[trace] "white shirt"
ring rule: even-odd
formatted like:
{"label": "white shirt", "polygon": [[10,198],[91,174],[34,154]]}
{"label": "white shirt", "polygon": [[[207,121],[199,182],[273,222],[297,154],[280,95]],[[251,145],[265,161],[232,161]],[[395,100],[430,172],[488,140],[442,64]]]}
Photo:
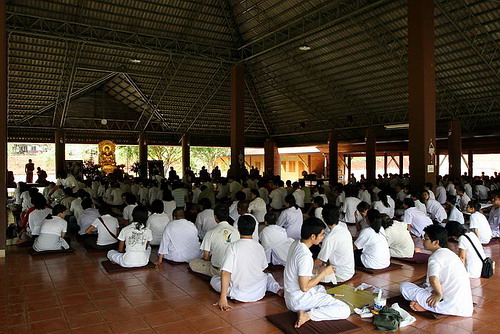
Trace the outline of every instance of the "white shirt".
{"label": "white shirt", "polygon": [[463,211],[465,211],[468,203],[471,201],[470,197],[465,193],[461,196],[459,196],[458,201],[460,208]]}
{"label": "white shirt", "polygon": [[164,207],[164,213],[166,213],[168,215],[169,221],[173,220],[173,212],[176,208],[176,203],[173,199],[172,201],[163,201]]}
{"label": "white shirt", "polygon": [[187,189],[183,188],[177,188],[172,191],[172,195],[174,198],[177,207],[181,207],[184,208],[185,206],[185,199],[188,194],[188,193]]}
{"label": "white shirt", "polygon": [[346,197],[344,201],[341,210],[344,214],[344,219],[342,220],[348,223],[355,223],[356,221],[354,213],[355,213],[357,209],[357,205],[361,202],[358,198],[354,197]]}
{"label": "white shirt", "polygon": [[476,212],[470,215],[470,228],[471,230],[475,228],[479,229],[478,230],[479,238],[482,244],[486,244],[490,242],[492,236],[492,232],[487,220],[485,216],[479,212]]}
{"label": "white shirt", "polygon": [[[472,316],[473,310],[473,304],[469,276],[463,264],[457,255],[447,248],[440,248],[429,257],[427,275],[427,282],[429,285],[429,277],[434,276],[438,278],[442,287],[443,295],[442,301],[437,303],[436,308],[436,312],[443,314],[450,314],[467,317]],[[430,286],[428,289],[431,290]]]}
{"label": "white shirt", "polygon": [[152,245],[159,245],[162,239],[165,228],[170,220],[166,213],[152,213],[148,218],[146,226],[151,230],[153,238],[150,243]]}
{"label": "white shirt", "polygon": [[384,230],[384,235],[388,244],[391,257],[404,258],[408,258],[413,257],[415,245],[409,231],[407,229],[407,224],[393,219],[393,225]]}
{"label": "white shirt", "polygon": [[500,207],[498,208],[493,207],[490,211],[488,222],[489,222],[490,228],[492,231],[492,237],[500,237]]}
{"label": "white shirt", "polygon": [[293,207],[288,208],[281,212],[277,220],[276,225],[283,227],[287,232],[288,237],[295,239],[300,239],[301,235],[301,230],[303,222],[303,215],[301,209]]}
{"label": "white shirt", "polygon": [[450,195],[456,196],[456,192],[455,185],[451,183],[449,183],[446,188],[447,193]]}
{"label": "white shirt", "polygon": [[131,224],[123,228],[117,238],[121,241],[125,241],[125,253],[122,260],[124,265],[127,267],[138,267],[147,265],[149,261],[148,254],[146,250],[147,242],[153,241],[152,233],[150,229],[146,227],[140,230],[136,229],[136,223],[132,222]]}
{"label": "white shirt", "polygon": [[421,211],[425,214],[427,213],[427,209],[425,204],[421,202],[419,201],[421,200],[416,199],[414,202],[416,208]]}
{"label": "white shirt", "polygon": [[352,241],[352,238],[349,230],[342,226],[335,225],[323,241],[318,257],[321,261],[330,263],[335,269],[335,275],[338,281],[345,281],[351,278],[355,272],[355,266]]}
{"label": "white shirt", "polygon": [[207,251],[211,253],[211,262],[213,267],[219,268],[221,267],[225,252],[230,243],[234,242],[240,239],[240,236],[238,230],[225,221],[223,221],[218,223],[216,227],[208,231],[205,236],[200,247],[201,251]]}
{"label": "white shirt", "polygon": [[31,212],[28,218],[28,227],[31,232],[32,235],[39,235],[42,224],[49,213],[50,214],[53,210],[49,208],[44,208],[46,209],[40,210],[35,209],[35,210]]}
{"label": "white shirt", "polygon": [[122,200],[123,190],[119,188],[113,188],[110,193],[110,197],[108,198],[108,202],[110,205],[114,205],[118,206],[123,204],[123,198]]}
{"label": "white shirt", "polygon": [[194,259],[200,258],[200,243],[198,237],[198,231],[193,223],[185,219],[177,219],[179,220],[174,220],[167,224],[163,234],[158,253],[164,255],[166,259],[177,262],[188,262]]}
{"label": "white shirt", "polygon": [[291,303],[301,299],[299,298],[308,292],[301,291],[299,281],[299,276],[308,277],[313,277],[313,269],[314,263],[311,252],[307,246],[299,240],[295,240],[290,247],[284,270],[284,279],[285,299],[287,303]]}
{"label": "white shirt", "polygon": [[229,208],[229,214],[231,218],[235,221],[239,218],[239,215],[237,209],[237,205],[239,201],[235,200],[236,201],[233,201]]}
{"label": "white shirt", "polygon": [[148,188],[141,186],[138,193],[138,200],[141,205],[147,205],[149,200],[149,192]]}
{"label": "white shirt", "polygon": [[273,209],[278,209],[278,210],[283,208],[284,203],[282,195],[282,192],[278,189],[273,189],[269,195],[270,200],[271,200],[270,204]]}
{"label": "white shirt", "polygon": [[446,190],[443,186],[439,186],[436,188],[437,196],[436,194],[436,199],[440,204],[444,204],[446,201]]}
{"label": "white shirt", "polygon": [[360,199],[360,201],[368,202],[366,203],[371,204],[371,196],[368,190],[360,190],[358,194],[358,198]]}
{"label": "white shirt", "polygon": [[123,218],[129,221],[130,222],[132,222],[133,218],[132,216],[133,210],[139,205],[137,204],[128,204],[123,210]]}
{"label": "white shirt", "polygon": [[433,200],[429,198],[426,203],[426,208],[428,215],[429,213],[430,218],[436,220],[441,223],[443,220],[447,219],[447,215],[445,210],[441,203],[440,204],[437,200]]}
{"label": "white shirt", "polygon": [[390,253],[388,244],[384,234],[384,230],[382,226],[378,234],[370,227],[368,228],[362,229],[357,239],[354,244],[358,249],[362,249],[361,260],[365,267],[375,269],[382,269],[388,267],[390,264]]}
{"label": "white shirt", "polygon": [[465,192],[469,198],[472,198],[473,196],[472,187],[469,183],[465,183],[467,184],[464,184],[464,188]]}
{"label": "white shirt", "polygon": [[264,222],[264,217],[267,212],[267,209],[266,204],[262,198],[258,197],[257,197],[249,203],[249,207],[248,210],[251,214],[255,216],[255,217],[259,223]]}
{"label": "white shirt", "polygon": [[462,225],[465,224],[463,213],[454,206],[452,206],[448,219],[450,221],[456,221],[462,224]]}
{"label": "white shirt", "polygon": [[77,198],[71,202],[70,211],[73,212],[74,215],[76,220],[78,221],[80,216],[83,211],[83,209],[81,205],[82,200],[83,199],[79,197]]}
{"label": "white shirt", "polygon": [[24,191],[21,195],[22,205],[22,210],[25,211],[32,207],[33,206],[31,202],[31,198],[28,191]]}
{"label": "white shirt", "polygon": [[259,197],[263,199],[267,206],[268,203],[269,205],[269,192],[266,188],[262,187],[258,189],[259,193]]}
{"label": "white shirt", "polygon": [[476,185],[475,188],[476,188],[475,193],[479,200],[483,200],[488,199],[488,193],[489,189],[486,186],[482,185]]}
{"label": "white shirt", "polygon": [[403,218],[404,223],[411,225],[410,232],[414,235],[421,238],[424,234],[423,229],[427,226],[432,224],[432,220],[425,214],[420,211],[414,207],[410,207],[405,210]]}
{"label": "white shirt", "polygon": [[89,208],[84,210],[83,211],[77,221],[77,222],[80,227],[80,229],[78,233],[81,235],[85,235],[85,232],[87,228],[93,224],[93,223],[100,215],[98,210],[93,208]]}
{"label": "white shirt", "polygon": [[394,206],[391,207],[389,200],[388,203],[389,207],[387,207],[379,200],[380,201],[375,201],[372,203],[373,209],[377,210],[382,214],[387,214],[390,218],[394,217]]}
{"label": "white shirt", "polygon": [[466,260],[465,265],[470,278],[480,278],[482,269],[482,262],[477,254],[477,253],[471,243],[472,242],[480,254],[483,260],[486,258],[483,248],[477,236],[472,232],[467,232],[466,235],[470,238],[470,242],[465,236],[460,236],[458,240],[458,248],[466,251]]}
{"label": "white shirt", "polygon": [[[252,217],[255,221],[255,227],[254,231],[252,235],[252,239],[258,242],[259,240],[259,232],[258,230],[259,224],[256,218],[256,217],[249,213],[242,214],[245,215]],[[235,221],[233,225],[236,229],[238,228],[238,224],[239,218]]]}
{"label": "white shirt", "polygon": [[[111,235],[103,224],[100,219],[96,219],[92,224],[97,230],[97,245],[104,246],[116,243],[118,240],[111,236]],[[117,219],[108,214],[100,217],[104,222],[104,223],[112,233],[116,235],[117,231],[118,231],[119,223]]]}
{"label": "white shirt", "polygon": [[62,218],[57,216],[53,216],[52,219],[45,219],[42,224],[40,231],[40,234],[50,234],[54,235],[61,236],[62,233],[66,233],[67,231],[67,221]]}
{"label": "white shirt", "polygon": [[252,239],[241,239],[229,245],[226,251],[221,269],[231,273],[230,288],[231,286],[231,297],[242,302],[253,302],[262,299],[266,292],[267,280],[267,276],[263,271],[268,265],[263,247],[259,243]]}
{"label": "white shirt", "polygon": [[296,201],[296,204],[301,208],[303,208],[305,204],[305,191],[299,188],[292,193]]}
{"label": "white shirt", "polygon": [[212,209],[205,209],[197,215],[195,223],[195,225],[198,230],[198,235],[200,239],[203,239],[208,231],[216,227],[217,225],[214,215],[214,210]]}
{"label": "white shirt", "polygon": [[230,194],[229,195],[231,200],[235,200],[236,193],[242,189],[241,185],[240,183],[236,181],[233,181],[229,183],[229,190]]}
{"label": "white shirt", "polygon": [[266,256],[267,262],[276,265],[285,265],[288,254],[289,249],[294,240],[288,237],[285,229],[279,226],[275,225],[269,225],[262,230],[259,235],[260,241],[264,249]]}

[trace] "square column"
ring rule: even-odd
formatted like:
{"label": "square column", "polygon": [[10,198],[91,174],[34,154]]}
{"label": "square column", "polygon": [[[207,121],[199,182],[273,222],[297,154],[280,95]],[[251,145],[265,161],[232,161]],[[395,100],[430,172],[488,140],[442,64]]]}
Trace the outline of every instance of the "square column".
{"label": "square column", "polygon": [[331,183],[337,183],[338,181],[338,140],[337,133],[332,129],[329,134],[329,172],[328,177]]}
{"label": "square column", "polygon": [[148,152],[147,139],[147,135],[144,133],[140,133],[138,141],[139,147],[139,161],[140,167],[139,176],[142,178],[147,178],[147,168]]}
{"label": "square column", "polygon": [[468,151],[468,175],[471,179],[472,181],[473,173],[473,151],[474,150],[470,149]]}
{"label": "square column", "polygon": [[189,137],[187,134],[183,134],[181,139],[182,151],[182,166],[183,176],[186,171],[187,171],[187,167],[190,167],[190,150]]}
{"label": "square column", "polygon": [[0,14],[2,18],[0,21],[0,189],[2,192],[0,195],[0,220],[3,224],[0,228],[0,258],[5,257],[6,235],[6,229],[7,213],[6,209],[7,205],[7,190],[6,186],[7,178],[7,122],[8,98],[7,94],[8,70],[7,44],[6,17],[6,1],[0,1]]}
{"label": "square column", "polygon": [[462,151],[461,128],[461,120],[451,120],[448,135],[448,142],[449,164],[449,175],[454,178],[459,179],[461,175],[461,165]]}
{"label": "square column", "polygon": [[55,164],[56,174],[65,169],[65,137],[64,130],[60,128],[58,128],[55,132]]}
{"label": "square column", "polygon": [[264,170],[269,176],[274,175],[280,175],[281,165],[280,155],[279,154],[277,145],[275,141],[269,138],[264,142]]}
{"label": "square column", "polygon": [[408,0],[407,4],[408,8],[408,73],[409,95],[409,140],[410,174],[411,187],[422,188],[425,182],[436,183],[436,167],[435,160],[436,138],[436,114],[435,109],[436,99],[434,44],[434,0]]}
{"label": "square column", "polygon": [[376,177],[376,142],[375,133],[373,128],[368,128],[366,131],[365,141],[366,143],[366,179],[369,181],[375,181]]}
{"label": "square column", "polygon": [[245,86],[244,77],[244,66],[235,66],[231,68],[231,147],[231,169],[230,174],[234,176],[237,179],[241,179],[242,174],[242,170],[245,166],[244,151],[245,146],[244,135],[244,126],[245,122],[244,107],[244,90]]}

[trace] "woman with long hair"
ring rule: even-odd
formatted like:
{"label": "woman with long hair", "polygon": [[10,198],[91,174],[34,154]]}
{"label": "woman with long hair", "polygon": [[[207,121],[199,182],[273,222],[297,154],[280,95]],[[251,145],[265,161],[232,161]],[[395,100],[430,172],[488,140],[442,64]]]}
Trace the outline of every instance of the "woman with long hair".
{"label": "woman with long hair", "polygon": [[303,215],[301,210],[297,204],[294,195],[287,195],[285,198],[285,209],[283,210],[278,218],[276,225],[283,227],[286,230],[288,237],[295,239],[300,239],[302,225],[303,223]]}
{"label": "woman with long hair", "polygon": [[390,253],[388,244],[384,234],[384,229],[382,226],[382,218],[380,214],[377,210],[371,209],[368,210],[366,220],[369,226],[369,227],[362,229],[358,238],[354,243],[355,248],[354,255],[356,266],[364,267],[374,269],[382,269],[388,267],[390,264]]}
{"label": "woman with long hair", "polygon": [[52,213],[47,215],[41,226],[39,235],[33,245],[33,249],[38,252],[40,251],[57,250],[66,249],[70,248],[69,244],[64,238],[67,231],[67,223],[64,218],[65,212],[67,208],[63,205],[59,204],[52,209]]}

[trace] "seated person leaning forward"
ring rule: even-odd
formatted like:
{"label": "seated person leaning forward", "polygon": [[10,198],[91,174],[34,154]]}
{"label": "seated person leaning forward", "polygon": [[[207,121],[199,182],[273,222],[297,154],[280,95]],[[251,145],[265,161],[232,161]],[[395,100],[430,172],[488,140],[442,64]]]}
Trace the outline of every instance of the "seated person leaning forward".
{"label": "seated person leaning forward", "polygon": [[106,250],[117,249],[118,244],[118,240],[116,236],[118,234],[119,226],[118,219],[110,215],[111,211],[111,206],[103,202],[98,210],[101,216],[96,219],[92,223],[84,232],[88,235],[95,236],[97,233],[97,237],[89,237],[85,239],[85,244],[92,249],[101,250]]}
{"label": "seated person leaning forward", "polygon": [[354,243],[355,248],[354,253],[355,262],[356,266],[374,269],[382,269],[388,267],[390,264],[390,253],[388,244],[384,234],[384,229],[382,226],[382,219],[380,213],[374,209],[368,210],[366,220],[369,227],[362,229],[358,238]]}
{"label": "seated person leaning forward", "polygon": [[293,243],[294,239],[288,237],[286,230],[282,227],[276,225],[277,217],[276,212],[270,212],[265,214],[264,218],[265,228],[260,232],[259,237],[260,241],[264,249],[268,263],[272,263],[274,265],[278,265],[285,266],[286,260],[290,246]]}
{"label": "seated person leaning forward", "polygon": [[203,259],[195,259],[189,262],[190,269],[194,272],[209,276],[219,275],[220,273],[219,269],[223,263],[223,259],[227,248],[231,243],[240,239],[239,231],[228,223],[229,215],[229,206],[222,204],[218,204],[214,210],[214,215],[217,226],[208,231],[204,238],[200,248],[203,253]]}
{"label": "seated person leaning forward", "polygon": [[266,290],[279,295],[283,295],[283,289],[270,273],[263,272],[268,266],[263,247],[256,241],[252,239],[252,235],[256,227],[256,221],[251,215],[243,215],[239,217],[238,229],[240,236],[240,240],[231,243],[226,250],[221,269],[221,275],[213,276],[210,283],[213,288],[220,293],[220,297],[216,304],[223,311],[232,308],[228,303],[227,297],[243,302],[253,302],[261,299],[265,296]]}
{"label": "seated person leaning forward", "polygon": [[427,280],[423,287],[410,282],[403,282],[400,286],[401,293],[405,299],[411,301],[410,305],[413,310],[418,311],[429,311],[441,314],[469,317],[473,314],[473,303],[469,276],[464,265],[458,256],[447,248],[448,236],[445,228],[439,225],[429,225],[424,230],[424,248],[432,252],[428,261]]}
{"label": "seated person leaning forward", "polygon": [[151,250],[149,243],[153,239],[151,230],[145,226],[148,218],[148,210],[142,206],[137,206],[133,211],[132,215],[133,219],[132,223],[123,228],[118,236],[119,243],[118,250],[110,250],[107,254],[108,259],[113,263],[117,264],[123,267],[141,267],[147,265],[149,261]]}
{"label": "seated person leaning forward", "polygon": [[49,214],[43,222],[41,227],[39,236],[36,239],[33,245],[33,249],[38,252],[42,251],[66,249],[70,248],[69,244],[64,238],[67,231],[67,223],[64,217],[66,209],[65,205],[57,204],[52,210],[52,214]]}
{"label": "seated person leaning forward", "polygon": [[309,320],[316,321],[347,319],[350,315],[350,309],[348,305],[328,294],[323,286],[318,284],[324,277],[335,273],[331,265],[322,266],[317,276],[313,276],[314,263],[312,255],[309,248],[314,245],[319,245],[323,240],[325,233],[325,226],[322,221],[314,217],[310,217],[304,221],[301,230],[301,239],[294,241],[290,248],[284,271],[285,301],[287,308],[292,311],[298,313],[298,319],[295,325],[297,329]]}

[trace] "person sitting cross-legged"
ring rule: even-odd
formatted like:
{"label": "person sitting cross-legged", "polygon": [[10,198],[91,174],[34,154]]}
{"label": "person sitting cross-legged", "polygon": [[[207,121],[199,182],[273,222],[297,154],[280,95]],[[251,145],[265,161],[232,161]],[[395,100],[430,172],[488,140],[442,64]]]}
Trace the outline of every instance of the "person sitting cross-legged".
{"label": "person sitting cross-legged", "polygon": [[427,272],[427,280],[423,287],[410,282],[403,282],[400,286],[400,290],[404,298],[410,301],[411,308],[416,311],[430,311],[441,314],[469,317],[473,314],[473,305],[471,289],[468,273],[464,265],[458,256],[453,252],[447,248],[448,236],[446,229],[439,225],[434,224],[424,228],[424,248],[432,252],[432,254],[429,258]]}
{"label": "person sitting cross-legged", "polygon": [[228,297],[242,302],[253,302],[261,299],[265,296],[266,290],[283,296],[283,289],[271,274],[262,272],[267,268],[268,264],[263,247],[256,241],[251,238],[256,226],[256,222],[254,218],[248,215],[242,215],[239,219],[238,229],[241,239],[229,245],[226,251],[222,264],[221,271],[221,275],[213,276],[210,282],[211,286],[218,292],[220,292],[220,297],[216,304],[223,311],[231,308],[227,299]]}

